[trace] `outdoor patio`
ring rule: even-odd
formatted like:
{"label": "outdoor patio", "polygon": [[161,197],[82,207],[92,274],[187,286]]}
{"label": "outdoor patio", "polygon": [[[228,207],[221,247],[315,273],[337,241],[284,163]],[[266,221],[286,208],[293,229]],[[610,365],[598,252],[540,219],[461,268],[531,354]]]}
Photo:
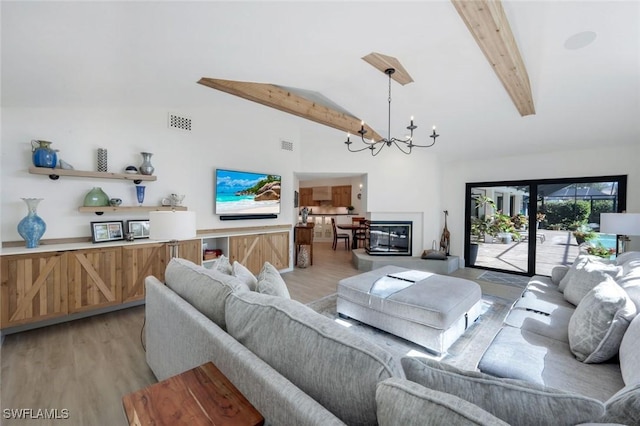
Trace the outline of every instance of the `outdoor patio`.
{"label": "outdoor patio", "polygon": [[[550,276],[552,268],[558,265],[570,265],[578,254],[579,250],[578,245],[571,231],[538,230],[537,234],[542,234],[542,238],[536,238],[536,274]],[[497,242],[480,244],[477,260],[474,265],[499,269],[507,271],[526,272],[528,259],[528,241],[515,241],[510,243]]]}

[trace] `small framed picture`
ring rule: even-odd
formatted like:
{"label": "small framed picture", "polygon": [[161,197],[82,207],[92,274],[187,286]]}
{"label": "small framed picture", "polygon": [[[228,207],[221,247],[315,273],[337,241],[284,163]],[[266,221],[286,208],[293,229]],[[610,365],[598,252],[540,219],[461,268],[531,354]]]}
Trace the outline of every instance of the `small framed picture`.
{"label": "small framed picture", "polygon": [[93,243],[123,240],[124,238],[124,226],[123,221],[105,221],[101,222],[91,222],[92,239]]}
{"label": "small framed picture", "polygon": [[297,208],[299,205],[299,195],[298,191],[294,191],[294,208]]}
{"label": "small framed picture", "polygon": [[149,220],[130,220],[127,222],[128,232],[132,234],[134,239],[149,238]]}

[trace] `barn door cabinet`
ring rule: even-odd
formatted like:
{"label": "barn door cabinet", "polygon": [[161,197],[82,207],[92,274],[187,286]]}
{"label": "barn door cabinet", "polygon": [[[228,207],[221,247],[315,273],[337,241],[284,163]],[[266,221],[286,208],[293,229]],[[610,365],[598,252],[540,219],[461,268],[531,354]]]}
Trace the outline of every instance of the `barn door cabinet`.
{"label": "barn door cabinet", "polygon": [[270,263],[277,269],[283,269],[289,267],[289,232],[277,232],[269,233],[229,236],[229,258],[231,263],[237,261],[242,264],[254,274],[258,274],[266,261]]}
{"label": "barn door cabinet", "polygon": [[[0,310],[0,329],[25,325],[47,320],[61,319],[69,315],[116,309],[125,304],[144,300],[144,280],[146,276],[153,275],[164,281],[164,273],[169,256],[167,244],[163,242],[86,248],[71,250],[32,253],[1,256]],[[199,264],[201,256],[201,239],[180,242],[180,256]]]}

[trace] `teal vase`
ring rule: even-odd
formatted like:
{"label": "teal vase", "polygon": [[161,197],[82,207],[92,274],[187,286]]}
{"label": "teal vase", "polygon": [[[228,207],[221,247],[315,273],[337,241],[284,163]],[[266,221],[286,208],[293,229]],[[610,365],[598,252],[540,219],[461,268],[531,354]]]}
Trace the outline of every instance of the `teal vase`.
{"label": "teal vase", "polygon": [[90,192],[86,194],[83,205],[87,207],[96,207],[109,206],[110,204],[109,197],[102,189],[98,187],[94,187]]}
{"label": "teal vase", "polygon": [[28,213],[18,224],[17,228],[19,235],[26,241],[26,248],[38,248],[40,241],[46,230],[46,224],[43,219],[37,215],[37,207],[42,198],[22,198],[28,206]]}

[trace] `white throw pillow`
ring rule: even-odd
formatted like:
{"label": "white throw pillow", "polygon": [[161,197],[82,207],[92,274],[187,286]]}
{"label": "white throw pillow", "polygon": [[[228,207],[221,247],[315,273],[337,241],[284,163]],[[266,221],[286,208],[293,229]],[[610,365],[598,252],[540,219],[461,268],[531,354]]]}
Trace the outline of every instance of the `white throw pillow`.
{"label": "white throw pillow", "polygon": [[598,363],[606,361],[618,353],[622,339],[631,321],[635,317],[636,311],[635,305],[629,298],[623,289],[610,277],[606,277],[606,279],[587,294],[578,305],[570,320],[568,328],[569,345],[571,350],[579,361],[586,363]]}
{"label": "white throw pillow", "polygon": [[607,275],[615,279],[621,274],[622,268],[614,264],[604,263],[590,256],[585,258],[581,258],[576,268],[571,268],[567,273],[561,283],[565,283],[564,292],[564,299],[577,306],[585,295],[597,285],[604,281]]}
{"label": "white throw pillow", "polygon": [[233,275],[243,282],[248,286],[250,291],[256,291],[257,287],[257,279],[250,270],[240,263],[235,260],[232,266],[233,271]]}
{"label": "white throw pillow", "polygon": [[289,299],[291,298],[286,285],[279,272],[273,265],[268,262],[265,262],[257,278],[257,286],[256,291],[263,294],[282,297]]}

